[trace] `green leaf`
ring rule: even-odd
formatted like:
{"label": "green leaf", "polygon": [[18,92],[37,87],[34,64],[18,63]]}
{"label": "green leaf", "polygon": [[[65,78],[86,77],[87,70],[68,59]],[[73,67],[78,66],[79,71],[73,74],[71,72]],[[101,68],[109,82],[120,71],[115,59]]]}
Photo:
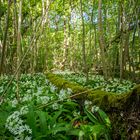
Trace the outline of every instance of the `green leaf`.
{"label": "green leaf", "polygon": [[78,104],[72,101],[68,101],[64,103],[63,102],[64,107],[68,107],[70,109],[75,109],[78,105]]}
{"label": "green leaf", "polygon": [[71,127],[70,124],[64,123],[56,123],[52,128],[51,126],[51,131],[50,129],[49,134],[51,134],[55,135],[60,132],[67,132],[70,128]]}
{"label": "green leaf", "polygon": [[29,106],[29,111],[27,115],[27,123],[30,127],[32,130],[33,137],[36,137],[36,117],[35,113],[33,109],[33,106]]}
{"label": "green leaf", "polygon": [[44,135],[45,134],[48,128],[47,123],[46,116],[45,112],[41,111],[37,111],[36,113],[37,113],[39,117],[39,120],[41,131]]}
{"label": "green leaf", "polygon": [[106,133],[106,127],[104,125],[98,124],[99,125],[95,125],[91,127],[92,131],[93,134],[100,135],[104,133],[105,131]]}
{"label": "green leaf", "polygon": [[105,126],[101,124],[96,124],[98,125],[82,125],[81,128],[85,133],[85,136],[88,137],[94,137],[95,140],[100,138],[100,137],[104,135],[105,137],[106,131],[106,127]]}
{"label": "green leaf", "polygon": [[52,120],[51,121],[52,125],[56,123],[58,118],[62,113],[62,110],[55,112],[53,118],[52,116]]}
{"label": "green leaf", "polygon": [[80,136],[81,132],[82,131],[84,133],[82,130],[79,129],[71,129],[67,131],[68,136],[69,135],[76,136]]}
{"label": "green leaf", "polygon": [[110,128],[111,127],[111,123],[109,118],[105,112],[100,109],[99,108],[98,112],[103,122],[106,126]]}
{"label": "green leaf", "polygon": [[99,124],[99,122],[97,118],[89,111],[85,108],[85,112],[88,118],[95,124]]}

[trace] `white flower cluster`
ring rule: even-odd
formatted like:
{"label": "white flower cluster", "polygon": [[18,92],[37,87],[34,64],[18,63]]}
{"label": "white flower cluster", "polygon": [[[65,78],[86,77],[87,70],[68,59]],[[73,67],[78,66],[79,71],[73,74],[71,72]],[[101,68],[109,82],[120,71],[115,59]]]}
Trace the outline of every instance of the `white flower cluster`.
{"label": "white flower cluster", "polygon": [[88,100],[84,100],[86,101],[84,102],[85,108],[87,108],[91,106],[92,104],[92,102]]}
{"label": "white flower cluster", "polygon": [[72,90],[69,88],[67,88],[67,94],[70,95],[72,94]]}
{"label": "white flower cluster", "polygon": [[50,82],[49,87],[50,85],[50,90],[52,93],[56,91],[57,88],[52,84]]}
{"label": "white flower cluster", "polygon": [[38,96],[37,99],[37,103],[46,104],[50,101],[50,97],[46,96]]}
{"label": "white flower cluster", "polygon": [[52,72],[55,74],[59,74],[64,75],[68,74],[69,75],[75,73],[69,70],[61,71],[63,70],[56,70]]}
{"label": "white flower cluster", "polygon": [[62,100],[66,99],[67,95],[66,97],[66,91],[63,89],[61,89],[58,95],[59,100],[64,101]]}
{"label": "white flower cluster", "polygon": [[73,116],[75,117],[79,117],[80,115],[80,111],[77,112],[75,109],[73,112]]}
{"label": "white flower cluster", "polygon": [[72,90],[68,88],[67,90],[61,89],[58,95],[58,99],[62,101],[65,99],[66,99],[71,95],[72,91]]}
{"label": "white flower cluster", "polygon": [[94,105],[91,109],[92,114],[93,113],[98,112],[99,108],[99,107]]}
{"label": "white flower cluster", "polygon": [[25,136],[23,135],[19,136],[17,136],[13,139],[16,140],[31,140],[33,138],[30,136],[23,137]]}
{"label": "white flower cluster", "polygon": [[14,109],[18,104],[18,102],[16,98],[15,98],[11,101],[11,105]]}
{"label": "white flower cluster", "polygon": [[103,76],[99,75],[89,75],[89,83],[86,82],[86,79],[84,75],[72,75],[64,74],[66,75],[61,75],[65,78],[70,81],[81,84],[82,85],[90,88],[99,89],[103,91],[118,93],[125,93],[131,90],[136,84],[131,82],[132,81],[123,80],[120,84],[120,80],[115,78],[112,80],[113,79],[108,79],[108,81],[105,80]]}
{"label": "white flower cluster", "polygon": [[29,113],[28,112],[28,108],[27,106],[23,106],[20,110],[21,111],[16,111],[11,115],[7,118],[5,126],[7,130],[8,129],[11,133],[12,134],[13,134],[15,138],[15,140],[31,140],[31,138],[32,130],[30,129],[28,125],[24,124],[24,121],[21,119],[22,115]]}
{"label": "white flower cluster", "polygon": [[55,110],[59,109],[60,105],[57,103],[53,103],[52,106],[53,110]]}
{"label": "white flower cluster", "polygon": [[[58,100],[63,101],[66,99],[68,100],[66,101],[72,100],[70,99],[69,98],[70,94],[71,96],[72,91],[69,87],[67,90],[63,89],[62,88],[59,92],[59,94],[56,94],[58,98]],[[53,103],[52,105],[52,109],[56,110],[61,108],[62,106],[62,105],[57,103]],[[52,100],[51,97],[50,99]]]}
{"label": "white flower cluster", "polygon": [[20,110],[20,115],[24,115],[28,113],[29,111],[28,107],[27,106],[23,106]]}
{"label": "white flower cluster", "polygon": [[45,80],[47,81],[45,81],[47,85],[51,82],[47,79]]}
{"label": "white flower cluster", "polygon": [[25,94],[21,100],[22,102],[26,102],[31,101],[33,97],[32,96],[31,94]]}

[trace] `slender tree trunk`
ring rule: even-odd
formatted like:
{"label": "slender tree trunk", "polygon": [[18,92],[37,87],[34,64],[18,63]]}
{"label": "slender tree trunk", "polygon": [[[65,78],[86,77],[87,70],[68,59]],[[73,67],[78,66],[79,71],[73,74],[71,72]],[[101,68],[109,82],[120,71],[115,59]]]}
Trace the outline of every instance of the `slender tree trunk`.
{"label": "slender tree trunk", "polygon": [[14,34],[13,39],[14,47],[12,52],[11,59],[12,71],[14,71],[14,67],[15,68],[17,64],[14,64],[14,55],[15,55],[17,51],[16,47],[17,45],[17,35],[18,27],[17,14],[17,9],[16,0],[14,0],[14,6],[13,15],[14,13],[13,17],[14,15],[13,22]]}
{"label": "slender tree trunk", "polygon": [[4,61],[5,57],[6,43],[8,30],[9,24],[9,18],[10,12],[11,0],[8,0],[8,7],[7,11],[6,24],[4,35],[3,39],[2,48],[1,62],[0,67],[0,75],[4,72],[5,62]]}
{"label": "slender tree trunk", "polygon": [[[93,31],[94,29],[94,34],[93,36],[91,31],[91,38],[92,39],[90,40],[94,40],[93,43],[94,42],[92,45],[92,41],[91,42],[91,55],[92,59],[91,57],[92,63],[94,65],[90,65],[92,66],[94,73],[95,71],[94,70],[97,68],[95,68],[98,62],[98,58],[97,47],[96,35],[97,37],[96,33],[97,35],[96,28],[96,24],[94,24],[94,17],[95,19],[94,15],[93,11],[94,13],[94,6],[92,10],[91,21],[91,26],[90,26]],[[95,1],[93,1],[93,5],[92,6],[96,5],[95,4]],[[92,28],[93,26],[93,30]]]}
{"label": "slender tree trunk", "polygon": [[[115,61],[113,65],[113,77],[114,79],[115,75],[119,73],[119,46],[115,48],[114,51],[116,51],[116,56],[115,59],[114,57]],[[120,19],[121,21],[120,16],[121,13],[120,8],[120,4],[118,1],[118,9],[117,7],[118,14],[116,26],[116,37],[120,32],[120,23],[121,25]]]}
{"label": "slender tree trunk", "polygon": [[[33,47],[31,48],[32,54],[31,52],[30,63],[30,72],[33,74],[35,71],[35,67],[36,61],[35,52],[36,44],[34,39]],[[33,25],[35,31],[36,25],[36,21],[33,22],[32,16],[30,16],[30,26]],[[30,40],[32,40],[33,39],[31,35],[29,39]],[[29,3],[29,6],[31,6],[31,3]],[[32,13],[31,12],[31,14],[32,14]]]}
{"label": "slender tree trunk", "polygon": [[[95,25],[92,18],[92,22],[94,29],[94,43],[95,57],[95,66],[93,68],[95,71],[94,70],[95,74],[97,74],[96,72],[96,67],[98,64],[99,59],[98,61],[99,58],[98,57],[97,42],[97,34],[96,23]],[[93,6],[96,4],[96,1],[93,1]],[[92,11],[92,15],[93,17],[93,13]],[[93,8],[94,8],[95,7],[93,7]]]}
{"label": "slender tree trunk", "polygon": [[[17,69],[19,67],[21,59],[21,49],[22,51],[21,46],[21,29],[22,15],[22,0],[20,2],[19,10],[18,19],[18,24],[17,39]],[[19,99],[19,84],[18,83],[21,70],[20,67],[19,69],[16,76],[17,82],[17,96],[16,94],[18,101]]]}
{"label": "slender tree trunk", "polygon": [[132,70],[133,74],[133,80],[135,80],[135,74],[136,76],[135,72],[136,70],[134,62],[135,60],[134,61],[135,55],[136,54],[135,51],[136,51],[135,48],[135,39],[137,28],[139,28],[138,23],[137,25],[138,21],[138,18],[136,13],[138,12],[136,11],[135,10],[135,14],[136,22],[134,27],[133,36],[132,43],[132,47],[131,52],[132,50],[132,55],[133,57],[131,59],[131,64],[132,68],[133,72]]}
{"label": "slender tree trunk", "polygon": [[107,60],[105,50],[105,42],[103,34],[103,30],[102,19],[102,0],[99,0],[98,7],[98,24],[99,38],[99,44],[101,52],[101,57],[103,69],[104,78],[107,80],[108,78],[107,63]]}
{"label": "slender tree trunk", "polygon": [[[42,14],[43,18],[42,25],[42,32],[41,32],[42,34],[44,30],[45,34],[42,38],[42,39],[44,43],[43,45],[44,49],[43,47],[44,52],[42,52],[43,54],[43,58],[42,62],[43,60],[43,66],[42,64],[43,71],[44,71],[49,68],[48,64],[48,60],[49,52],[48,54],[49,48],[49,37],[50,29],[49,25],[50,27],[49,13],[49,9],[51,2],[50,0],[42,0]],[[55,37],[54,40],[56,39]]]}
{"label": "slender tree trunk", "polygon": [[[19,9],[18,20],[18,25],[17,38],[17,68],[19,66],[21,59],[21,53],[22,55],[21,51],[22,53],[21,44],[21,29],[22,15],[22,1],[24,0],[21,0],[20,3]],[[17,74],[18,76],[20,73],[20,68]]]}
{"label": "slender tree trunk", "polygon": [[68,54],[68,33],[67,24],[66,13],[66,9],[65,0],[63,0],[64,16],[64,43],[63,47],[64,45],[63,52],[63,57],[62,66],[62,70],[64,70],[65,69],[68,57],[67,58]]}
{"label": "slender tree trunk", "polygon": [[83,61],[84,71],[86,74],[86,81],[88,81],[88,69],[86,60],[86,56],[85,43],[85,26],[83,12],[83,7],[82,0],[80,0],[80,6],[81,12],[82,26],[82,47]]}
{"label": "slender tree trunk", "polygon": [[89,65],[89,70],[91,68],[94,60],[94,55],[93,57],[94,53],[94,50],[92,42],[93,38],[92,32],[94,24],[93,23],[93,10],[92,8],[91,20],[90,18],[91,22],[89,34],[89,50],[88,55],[90,60],[91,58],[91,61]]}
{"label": "slender tree trunk", "polygon": [[120,81],[122,81],[124,72],[124,51],[123,53],[124,45],[125,36],[124,32],[125,28],[124,30],[124,17],[125,19],[124,14],[124,6],[123,8],[124,4],[125,3],[120,3],[120,17],[121,15],[120,22],[120,28],[122,33],[121,33],[120,48]]}
{"label": "slender tree trunk", "polygon": [[68,62],[66,63],[69,63],[69,67],[67,68],[71,69],[71,65],[70,64],[72,57],[71,58],[72,53],[72,49],[71,36],[71,22],[70,24],[71,20],[72,7],[72,3],[73,2],[69,1],[69,10],[68,23],[68,54],[69,52],[68,58]]}
{"label": "slender tree trunk", "polygon": [[122,81],[123,75],[123,47],[122,42],[123,40],[121,38],[120,49],[120,81]]}
{"label": "slender tree trunk", "polygon": [[[73,33],[72,31],[72,35],[71,39],[72,37],[71,41],[72,39],[71,44],[71,52],[70,50],[71,54],[71,58],[70,65],[72,71],[76,72],[76,65],[77,67],[76,63],[75,59],[76,61],[76,54],[75,56],[76,48],[75,46],[76,42],[76,34],[77,36],[76,31],[76,19],[74,15],[73,17],[73,23],[72,27]],[[72,8],[72,5],[71,6]]]}
{"label": "slender tree trunk", "polygon": [[[44,18],[45,14],[45,2],[46,1],[42,0],[42,15]],[[42,27],[45,23],[45,17],[42,21]]]}
{"label": "slender tree trunk", "polygon": [[[95,55],[95,60],[96,60],[94,69],[96,70],[96,66],[98,66],[99,59],[97,47],[97,32],[96,25],[94,25],[94,41]],[[96,71],[95,72],[97,75]]]}
{"label": "slender tree trunk", "polygon": [[49,14],[49,10],[50,0],[47,0],[46,3],[46,27],[47,27],[46,31],[47,31],[46,37],[47,43],[46,41],[46,46],[44,46],[45,48],[45,61],[44,66],[45,70],[48,69],[48,55],[49,41],[49,36],[48,38],[50,30],[50,25]]}
{"label": "slender tree trunk", "polygon": [[[124,70],[127,71],[127,65],[128,67],[127,62],[129,62],[129,37],[130,35],[128,31],[125,35],[124,48]],[[126,76],[127,76],[127,75],[126,74]]]}

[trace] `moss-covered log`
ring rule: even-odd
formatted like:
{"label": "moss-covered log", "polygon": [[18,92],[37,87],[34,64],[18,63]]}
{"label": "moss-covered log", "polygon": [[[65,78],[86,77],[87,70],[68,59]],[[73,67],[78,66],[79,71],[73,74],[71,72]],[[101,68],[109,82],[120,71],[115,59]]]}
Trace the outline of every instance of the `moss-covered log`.
{"label": "moss-covered log", "polygon": [[103,91],[99,90],[89,89],[82,86],[76,83],[73,83],[66,80],[57,75],[53,74],[47,73],[47,78],[55,85],[59,88],[64,88],[64,89],[68,88],[72,89],[74,95],[75,94],[83,92],[84,93],[74,97],[75,98],[82,101],[86,99],[90,100],[94,103],[93,104],[100,106],[103,109],[107,110],[107,111],[113,108],[120,109],[120,110],[125,108],[127,104],[127,107],[133,105],[134,103],[137,104],[139,103],[140,93],[140,85],[136,86],[133,90],[127,93],[120,94],[108,92]]}

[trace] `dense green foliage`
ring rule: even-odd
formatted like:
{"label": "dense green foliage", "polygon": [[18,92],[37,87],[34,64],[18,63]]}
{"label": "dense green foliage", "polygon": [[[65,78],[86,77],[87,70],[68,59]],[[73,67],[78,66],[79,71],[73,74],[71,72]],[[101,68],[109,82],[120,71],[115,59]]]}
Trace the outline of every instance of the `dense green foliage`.
{"label": "dense green foliage", "polygon": [[54,72],[57,74],[61,76],[67,80],[77,83],[84,86],[85,87],[96,89],[99,89],[103,91],[118,93],[124,93],[128,92],[133,89],[136,84],[131,82],[132,81],[124,80],[120,83],[120,80],[116,78],[112,79],[108,79],[108,81],[105,80],[103,76],[99,75],[89,75],[89,79],[87,83],[86,78],[83,74],[76,74],[69,72],[70,73],[66,72],[67,73],[63,72]]}
{"label": "dense green foliage", "polygon": [[[21,75],[19,82],[19,94],[20,98],[18,99],[16,96],[16,87],[17,85],[15,79],[13,80],[11,85],[7,93],[7,98],[5,98],[1,104],[1,109],[0,107],[1,112],[0,119],[1,120],[0,127],[2,131],[0,133],[0,138],[3,139],[27,140],[32,139],[40,140],[47,139],[59,139],[70,140],[74,138],[77,139],[97,139],[101,138],[110,139],[110,135],[111,125],[108,117],[99,107],[93,106],[91,102],[86,100],[82,110],[80,110],[78,103],[70,98],[72,92],[70,89],[64,90],[65,89],[58,90],[56,86],[52,85],[49,81],[44,75],[40,74],[34,75]],[[1,95],[3,92],[3,90],[7,84],[12,76],[8,77],[9,76],[4,76],[0,78],[0,83]]]}

